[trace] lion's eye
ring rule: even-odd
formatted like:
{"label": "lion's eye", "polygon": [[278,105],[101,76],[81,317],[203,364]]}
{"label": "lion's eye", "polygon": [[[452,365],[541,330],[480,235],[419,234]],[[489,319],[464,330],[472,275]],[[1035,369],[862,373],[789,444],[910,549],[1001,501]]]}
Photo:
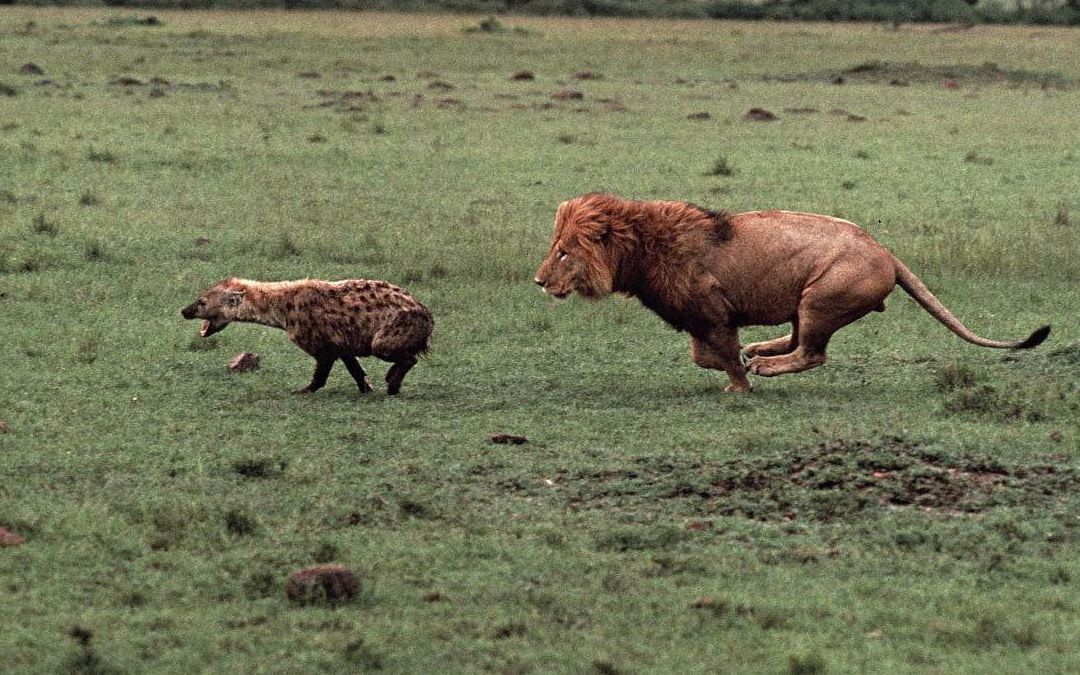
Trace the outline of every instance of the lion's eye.
{"label": "lion's eye", "polygon": [[557,253],[557,261],[561,261],[567,258],[567,254],[564,250],[560,249],[559,249]]}

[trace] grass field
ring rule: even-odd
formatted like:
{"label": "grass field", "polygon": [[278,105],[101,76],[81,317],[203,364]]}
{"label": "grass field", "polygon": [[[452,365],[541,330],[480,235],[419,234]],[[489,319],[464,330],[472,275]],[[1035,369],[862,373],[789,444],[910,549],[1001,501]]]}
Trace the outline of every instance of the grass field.
{"label": "grass field", "polygon": [[[479,31],[481,17],[311,13],[157,13],[149,26],[146,13],[6,7],[0,13],[0,337],[0,525],[27,540],[0,550],[0,670],[7,672],[702,672],[1074,672],[1080,669],[1080,197],[1080,40],[1075,30],[1038,28],[886,29],[878,26],[503,19],[503,30]],[[725,377],[692,364],[685,339],[631,300],[550,302],[530,281],[549,244],[556,204],[593,189],[634,197],[683,199],[722,209],[788,208],[841,215],[861,223],[914,269],[968,325],[988,337],[1017,340],[1047,321],[1055,331],[1039,350],[1009,354],[964,344],[897,290],[888,308],[839,333],[824,368],[756,383],[753,395],[724,395]],[[363,398],[341,367],[315,396],[293,396],[314,365],[278,331],[240,323],[204,342],[178,312],[209,284],[232,274],[256,279],[380,277],[407,287],[436,314],[433,352],[409,374],[400,397],[386,397],[381,362],[367,363],[377,391]],[[317,562],[341,562],[364,575],[358,601],[337,608],[292,606],[281,590],[290,571]],[[245,349],[263,355],[257,373],[229,374],[228,359]],[[743,342],[779,335],[783,327],[744,330]],[[490,444],[499,431],[528,437],[525,445]],[[776,113],[773,123],[744,119],[754,106]]]}

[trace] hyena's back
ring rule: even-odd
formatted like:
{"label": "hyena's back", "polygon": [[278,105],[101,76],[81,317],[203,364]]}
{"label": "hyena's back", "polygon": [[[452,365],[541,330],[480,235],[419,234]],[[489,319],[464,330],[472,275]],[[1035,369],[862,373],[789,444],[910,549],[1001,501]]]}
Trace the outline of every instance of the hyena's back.
{"label": "hyena's back", "polygon": [[309,287],[298,290],[291,302],[285,302],[290,316],[291,336],[298,345],[312,353],[335,351],[360,356],[374,355],[392,362],[409,355],[418,355],[426,352],[434,324],[431,312],[403,289],[383,281],[354,279],[338,282],[312,281]]}

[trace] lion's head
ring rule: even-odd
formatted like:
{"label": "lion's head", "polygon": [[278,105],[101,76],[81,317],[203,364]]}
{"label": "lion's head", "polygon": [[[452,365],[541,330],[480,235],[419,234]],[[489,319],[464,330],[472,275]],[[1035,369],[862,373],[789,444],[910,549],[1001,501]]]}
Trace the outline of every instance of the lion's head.
{"label": "lion's head", "polygon": [[547,293],[561,299],[573,292],[590,299],[599,299],[614,292],[620,271],[633,240],[630,224],[619,209],[620,200],[609,195],[589,194],[562,203],[558,208],[555,221],[555,235],[548,255],[537,271],[534,281]]}

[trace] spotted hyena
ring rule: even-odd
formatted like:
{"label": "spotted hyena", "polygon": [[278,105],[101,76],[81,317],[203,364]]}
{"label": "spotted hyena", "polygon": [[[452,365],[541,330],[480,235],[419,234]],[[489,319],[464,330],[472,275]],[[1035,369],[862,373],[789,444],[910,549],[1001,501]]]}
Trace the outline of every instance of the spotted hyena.
{"label": "spotted hyena", "polygon": [[207,337],[221,330],[233,321],[258,323],[283,329],[291,341],[314,358],[317,363],[311,382],[297,393],[311,393],[323,387],[336,360],[343,362],[363,393],[372,391],[357,357],[374,356],[393,364],[386,376],[389,394],[397,394],[407,372],[416,364],[418,355],[426,352],[434,323],[430,311],[404,290],[384,281],[356,279],[333,282],[309,279],[294,281],[263,282],[229,278],[207,289],[195,302],[180,311],[185,319],[203,319],[201,335]]}

